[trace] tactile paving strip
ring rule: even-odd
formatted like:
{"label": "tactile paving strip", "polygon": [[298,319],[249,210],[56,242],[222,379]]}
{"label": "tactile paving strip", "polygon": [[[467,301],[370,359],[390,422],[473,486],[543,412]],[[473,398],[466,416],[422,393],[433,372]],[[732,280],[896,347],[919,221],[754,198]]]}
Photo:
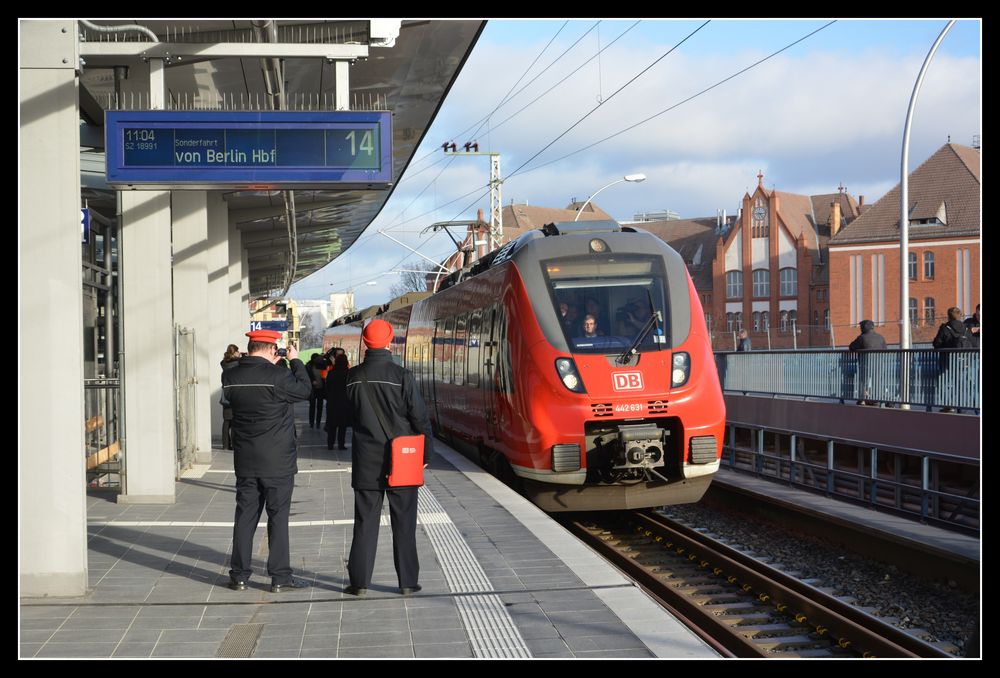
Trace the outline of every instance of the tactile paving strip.
{"label": "tactile paving strip", "polygon": [[421,486],[418,497],[418,518],[429,538],[435,551],[450,589],[454,593],[484,593],[488,595],[473,595],[457,596],[455,600],[476,657],[496,658],[531,657],[531,653],[499,596],[491,593],[494,588],[459,531],[440,504],[428,488]]}

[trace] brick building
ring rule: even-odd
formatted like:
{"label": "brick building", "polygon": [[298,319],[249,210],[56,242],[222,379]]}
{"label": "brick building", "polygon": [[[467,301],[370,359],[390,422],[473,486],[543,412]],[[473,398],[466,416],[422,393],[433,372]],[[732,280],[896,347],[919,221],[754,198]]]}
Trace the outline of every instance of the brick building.
{"label": "brick building", "polygon": [[701,299],[714,347],[719,350],[734,350],[736,331],[746,327],[755,349],[830,346],[829,319],[830,302],[826,248],[831,233],[859,216],[863,206],[842,188],[836,193],[810,196],[765,189],[762,175],[758,173],[758,185],[753,193],[744,195],[738,216],[734,219],[712,218],[641,223],[636,225],[662,238],[678,251],[686,261]]}
{"label": "brick building", "polygon": [[[970,315],[980,301],[980,204],[981,200],[980,159],[978,149],[947,143],[909,175],[910,220],[908,261],[909,291],[908,306],[914,344],[931,341],[939,325],[946,320],[948,307],[957,306]],[[864,319],[872,319],[889,344],[899,343],[900,297],[900,250],[899,243],[900,189],[899,184],[848,226],[833,232],[829,241],[831,312],[836,344],[843,347],[857,335],[857,324]]]}

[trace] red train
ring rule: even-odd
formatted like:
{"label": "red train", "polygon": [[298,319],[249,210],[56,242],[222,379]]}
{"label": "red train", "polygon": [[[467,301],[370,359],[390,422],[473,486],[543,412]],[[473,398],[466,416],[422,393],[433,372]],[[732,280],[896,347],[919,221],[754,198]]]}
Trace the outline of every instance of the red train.
{"label": "red train", "polygon": [[718,468],[725,425],[724,403],[701,305],[683,260],[673,249],[649,233],[605,220],[551,224],[527,233],[443,281],[438,293],[413,295],[336,320],[326,332],[324,349],[344,346],[353,365],[362,357],[361,326],[377,314],[397,330],[390,350],[414,373],[429,407],[436,434],[479,457],[481,463],[501,478],[514,481],[530,499],[547,511],[603,510],[687,503],[699,500]]}

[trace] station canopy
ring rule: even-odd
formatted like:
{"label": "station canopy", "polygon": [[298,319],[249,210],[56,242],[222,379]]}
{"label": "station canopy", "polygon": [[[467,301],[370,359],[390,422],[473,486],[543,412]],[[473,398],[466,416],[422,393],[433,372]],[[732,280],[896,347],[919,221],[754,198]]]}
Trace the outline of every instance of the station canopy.
{"label": "station canopy", "polygon": [[[158,20],[136,22],[154,32],[160,43],[138,32],[101,33],[81,26],[83,67],[80,84],[82,190],[91,207],[109,216],[115,213],[115,193],[104,181],[104,111],[151,109],[148,58],[165,58],[163,109],[184,111],[239,110],[332,110],[345,102],[351,111],[392,111],[392,177],[397,182],[412,158],[482,29],[483,21],[433,21],[365,20],[343,21]],[[321,268],[349,247],[380,212],[396,183],[386,188],[337,190],[312,189],[295,191],[298,260],[293,280],[299,280]],[[248,253],[249,292],[254,299],[280,293],[288,274],[289,242],[283,194],[277,190],[228,191],[223,191],[230,217],[242,231],[242,242]],[[347,62],[348,91],[337,93],[337,61]],[[98,27],[120,26],[133,21],[93,21]],[[284,82],[284,104],[271,94]]]}

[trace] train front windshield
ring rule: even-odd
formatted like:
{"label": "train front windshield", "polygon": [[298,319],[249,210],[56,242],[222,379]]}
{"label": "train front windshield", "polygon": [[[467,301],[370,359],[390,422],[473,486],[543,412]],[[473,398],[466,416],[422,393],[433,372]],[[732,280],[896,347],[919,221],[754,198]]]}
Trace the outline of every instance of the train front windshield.
{"label": "train front windshield", "polygon": [[653,311],[659,311],[661,320],[646,331],[637,349],[642,352],[669,348],[669,330],[664,321],[669,317],[665,289],[665,274],[662,258],[637,255],[606,254],[542,261],[542,267],[561,326],[571,350],[580,353],[604,353],[621,352],[629,348],[646,327]]}

